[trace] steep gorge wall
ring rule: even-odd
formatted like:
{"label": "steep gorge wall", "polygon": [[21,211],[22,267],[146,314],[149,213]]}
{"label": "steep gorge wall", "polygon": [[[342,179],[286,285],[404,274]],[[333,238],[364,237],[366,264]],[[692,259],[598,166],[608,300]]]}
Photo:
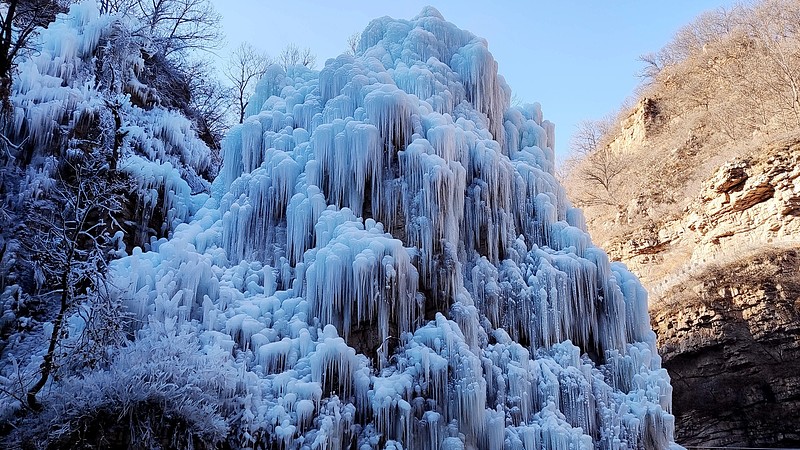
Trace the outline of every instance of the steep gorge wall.
{"label": "steep gorge wall", "polygon": [[729,446],[762,446],[791,447],[800,444],[800,433],[793,422],[800,412],[800,318],[798,312],[800,285],[797,274],[800,257],[798,248],[777,248],[736,263],[713,267],[663,294],[662,298],[670,303],[653,309],[652,323],[659,337],[659,350],[672,379],[674,390],[675,413],[678,421],[676,433],[682,445]]}
{"label": "steep gorge wall", "polygon": [[[658,349],[673,380],[676,422],[676,441],[684,445],[737,446],[795,446],[800,442],[794,418],[800,417],[800,259],[800,140],[790,133],[780,137],[719,146],[712,149],[702,145],[712,140],[706,133],[681,128],[684,124],[666,117],[643,119],[649,106],[644,100],[612,136],[610,147],[634,161],[663,157],[675,173],[665,171],[666,181],[631,166],[622,175],[629,183],[679,185],[670,202],[639,189],[620,190],[620,207],[597,206],[586,208],[587,227],[613,259],[622,261],[641,278],[650,292],[651,322],[658,335]],[[689,136],[677,146],[674,137],[665,136],[665,131]],[[568,194],[575,187],[567,183]]]}

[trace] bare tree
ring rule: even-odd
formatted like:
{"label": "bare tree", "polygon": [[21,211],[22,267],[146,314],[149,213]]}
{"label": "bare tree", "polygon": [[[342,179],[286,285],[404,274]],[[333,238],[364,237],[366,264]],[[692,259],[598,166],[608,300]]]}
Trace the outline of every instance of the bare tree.
{"label": "bare tree", "polygon": [[601,205],[620,206],[618,198],[619,177],[625,170],[625,159],[610,147],[608,139],[611,134],[613,121],[609,119],[584,121],[578,124],[578,128],[572,139],[570,146],[573,154],[569,163],[569,176],[576,178],[581,187],[578,201],[586,206],[593,205]]}
{"label": "bare tree", "polygon": [[708,47],[717,43],[726,35],[736,28],[741,18],[742,11],[738,8],[728,9],[721,7],[701,13],[695,20],[679,29],[670,43],[657,53],[661,65],[669,65],[676,64],[692,56],[702,54]]}
{"label": "bare tree", "polygon": [[791,128],[800,127],[800,5],[797,1],[777,0],[765,0],[754,6],[752,13],[752,19],[747,22],[747,30],[753,38],[756,52],[764,58],[768,64],[763,74],[768,87],[777,97],[791,117]]}
{"label": "bare tree", "polygon": [[608,121],[604,120],[584,120],[577,125],[577,130],[572,139],[571,145],[571,149],[582,155],[588,155],[595,152],[598,148],[605,134],[609,132],[611,127]]}
{"label": "bare tree", "polygon": [[213,150],[218,150],[223,135],[230,125],[228,115],[231,104],[231,89],[223,84],[220,80],[212,76],[190,78],[190,88],[192,95],[190,106],[196,113],[196,122],[198,122],[199,136]]}
{"label": "bare tree", "polygon": [[355,32],[348,37],[347,42],[348,49],[347,52],[352,55],[356,54],[361,38],[361,32]]}
{"label": "bare tree", "polygon": [[296,44],[290,42],[282,51],[279,57],[280,64],[286,69],[295,66],[303,66],[312,69],[316,66],[316,56],[312,53],[311,49],[307,47],[301,50]]}
{"label": "bare tree", "polygon": [[223,135],[230,125],[229,115],[232,102],[232,90],[219,78],[215,68],[209,61],[197,59],[188,64],[185,70],[192,75],[185,78],[190,96],[188,107],[184,109],[184,113],[195,122],[199,137],[213,150],[218,150]]}
{"label": "bare tree", "polygon": [[646,82],[656,90],[658,96],[664,98],[675,115],[693,114],[696,108],[701,108],[712,125],[732,139],[746,138],[756,130],[767,134],[778,129],[786,131],[800,127],[800,3],[794,0],[763,0],[755,3],[739,5],[729,9],[719,8],[703,14],[677,32],[671,42],[658,52],[640,57],[645,64],[642,74]]}
{"label": "bare tree", "polygon": [[123,5],[125,0],[100,0],[97,2],[100,12],[103,14],[118,12]]}
{"label": "bare tree", "polygon": [[644,67],[639,71],[638,76],[644,83],[649,84],[655,82],[659,75],[663,69],[663,62],[658,53],[651,52],[639,56],[639,61],[643,63]]}
{"label": "bare tree", "polygon": [[257,49],[250,44],[245,42],[239,45],[232,54],[224,70],[224,74],[228,80],[232,83],[239,123],[242,123],[245,117],[245,110],[248,105],[250,96],[252,95],[256,84],[266,71],[268,67],[272,62],[271,58],[265,53]]}
{"label": "bare tree", "polygon": [[184,57],[187,52],[195,50],[206,50],[218,47],[222,38],[220,23],[221,17],[214,9],[209,0],[119,0],[119,4],[113,6],[128,15],[138,18],[143,24],[159,50],[166,57],[173,60]]}

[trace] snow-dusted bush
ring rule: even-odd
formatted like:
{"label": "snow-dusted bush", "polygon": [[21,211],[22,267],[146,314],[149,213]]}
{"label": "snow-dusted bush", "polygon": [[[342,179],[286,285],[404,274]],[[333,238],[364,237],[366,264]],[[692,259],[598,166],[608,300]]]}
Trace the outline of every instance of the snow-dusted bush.
{"label": "snow-dusted bush", "polygon": [[227,439],[230,427],[226,419],[234,412],[231,400],[237,392],[236,370],[232,364],[230,354],[217,347],[202,347],[190,328],[177,329],[173,324],[153,324],[139,333],[138,339],[118,351],[108,369],[70,377],[59,382],[43,402],[41,413],[21,422],[5,445],[25,441],[38,448],[107,448],[112,447],[145,449],[158,448],[213,448]]}

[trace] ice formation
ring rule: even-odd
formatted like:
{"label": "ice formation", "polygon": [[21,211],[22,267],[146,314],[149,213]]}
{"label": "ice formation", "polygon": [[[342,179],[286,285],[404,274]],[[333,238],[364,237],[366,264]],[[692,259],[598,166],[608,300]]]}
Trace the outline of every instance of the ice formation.
{"label": "ice formation", "polygon": [[[554,176],[554,128],[537,105],[510,107],[510,92],[485,41],[449,23],[430,6],[412,20],[376,19],[366,27],[356,54],[328,60],[321,71],[273,66],[260,82],[244,123],[229,132],[223,146],[224,165],[202,207],[195,207],[175,169],[134,159],[129,167],[177,189],[170,206],[171,235],[112,264],[119,294],[143,322],[190,327],[203,345],[197,351],[226,351],[240,381],[228,396],[238,410],[242,446],[259,445],[277,448],[496,449],[648,449],[673,447],[670,381],[655,350],[655,336],[649,327],[646,293],[634,276],[591,244],[580,211],[571,207]],[[181,125],[166,115],[160,118],[165,137],[181,133]],[[164,152],[163,147],[150,144],[149,152]]]}
{"label": "ice formation", "polygon": [[[140,49],[147,38],[130,35],[131,19],[116,15],[101,15],[94,1],[72,4],[68,14],[59,14],[56,20],[36,36],[34,51],[20,62],[13,84],[12,101],[15,107],[3,135],[11,142],[28,144],[23,163],[30,172],[52,171],[53,164],[41,161],[64,156],[57,153],[64,147],[67,153],[88,151],[90,146],[118,139],[120,156],[119,169],[131,175],[138,185],[130,227],[134,229],[130,241],[146,245],[151,234],[146,225],[154,218],[162,220],[161,229],[153,230],[157,236],[166,236],[176,225],[187,221],[203,199],[191,194],[208,189],[207,183],[196,174],[209,170],[211,163],[208,147],[198,138],[191,121],[179,113],[161,106],[152,89],[137,80],[145,69],[144,56]],[[42,179],[41,173],[32,173],[27,176],[33,180]]]}

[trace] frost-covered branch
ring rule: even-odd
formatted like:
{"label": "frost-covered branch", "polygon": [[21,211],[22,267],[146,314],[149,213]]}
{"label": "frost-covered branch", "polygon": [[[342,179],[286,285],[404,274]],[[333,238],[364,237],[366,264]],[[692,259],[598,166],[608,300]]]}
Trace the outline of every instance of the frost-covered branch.
{"label": "frost-covered branch", "polygon": [[[116,185],[113,171],[109,172],[102,157],[96,155],[74,161],[65,161],[60,172],[58,182],[51,195],[60,201],[45,208],[38,208],[32,211],[33,233],[30,239],[29,249],[40,275],[39,286],[57,286],[46,294],[59,293],[58,312],[53,322],[47,349],[42,361],[38,380],[26,392],[26,404],[34,410],[38,407],[37,395],[46,384],[57,367],[56,356],[66,315],[89,293],[102,291],[107,255],[114,242],[108,224],[116,221],[113,217],[121,208],[122,187]],[[40,293],[40,297],[49,297],[44,293]]]}
{"label": "frost-covered branch", "polygon": [[26,136],[20,144],[15,144],[4,134],[0,132],[0,139],[2,139],[4,149],[10,162],[16,159],[16,156],[12,154],[9,148],[14,149],[16,154],[20,154],[18,153],[28,140],[30,136]]}

